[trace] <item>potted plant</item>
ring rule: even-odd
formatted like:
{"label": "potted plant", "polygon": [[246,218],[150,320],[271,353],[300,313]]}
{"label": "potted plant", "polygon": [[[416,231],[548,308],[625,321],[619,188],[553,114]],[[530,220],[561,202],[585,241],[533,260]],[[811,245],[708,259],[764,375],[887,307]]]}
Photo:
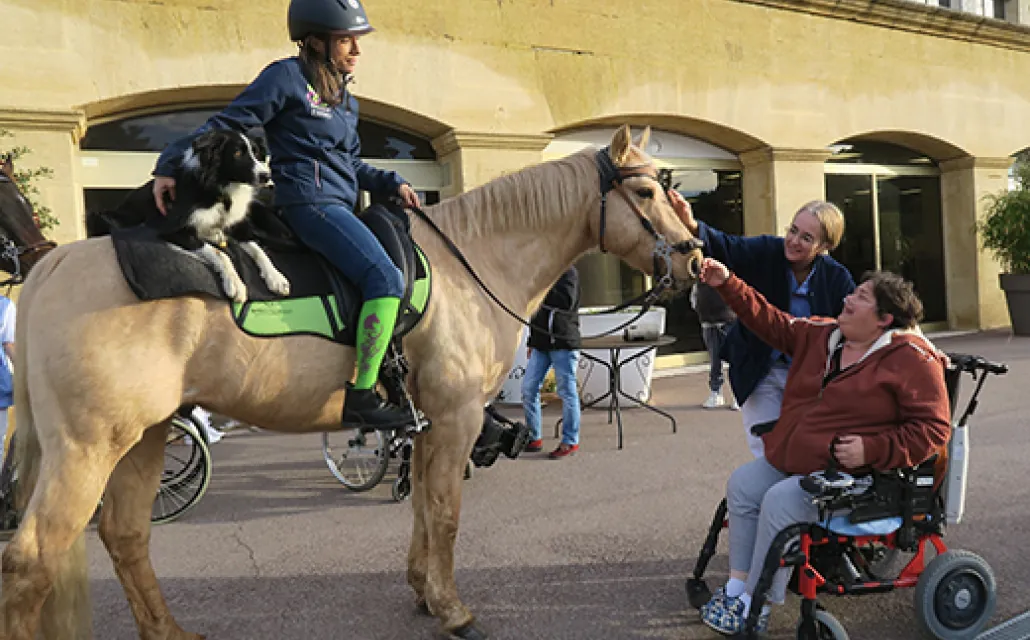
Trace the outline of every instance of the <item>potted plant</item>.
{"label": "potted plant", "polygon": [[1014,166],[1015,186],[1011,190],[986,196],[987,209],[979,226],[984,248],[993,252],[1005,271],[1000,274],[1000,287],[1005,292],[1013,334],[1030,336],[1030,163],[1024,158],[1019,158]]}

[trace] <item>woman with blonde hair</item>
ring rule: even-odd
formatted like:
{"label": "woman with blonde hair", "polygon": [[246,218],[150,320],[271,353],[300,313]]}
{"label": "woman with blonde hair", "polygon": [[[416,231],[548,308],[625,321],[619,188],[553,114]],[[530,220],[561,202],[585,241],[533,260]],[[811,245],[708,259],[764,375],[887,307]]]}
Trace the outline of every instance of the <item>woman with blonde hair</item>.
{"label": "woman with blonde hair", "polygon": [[[842,240],[845,225],[843,215],[833,203],[817,200],[808,202],[797,211],[784,237],[767,235],[748,237],[725,234],[694,218],[690,205],[677,191],[669,190],[669,197],[678,214],[690,232],[703,241],[705,254],[723,263],[776,307],[796,317],[836,317],[841,313],[845,297],[855,289],[855,282],[848,269],[828,255]],[[750,330],[737,322],[729,330],[722,348],[722,356],[729,364],[729,379],[735,398],[740,405],[748,444],[755,457],[763,457],[764,451],[761,435],[773,427],[779,415],[791,358],[764,342]]]}

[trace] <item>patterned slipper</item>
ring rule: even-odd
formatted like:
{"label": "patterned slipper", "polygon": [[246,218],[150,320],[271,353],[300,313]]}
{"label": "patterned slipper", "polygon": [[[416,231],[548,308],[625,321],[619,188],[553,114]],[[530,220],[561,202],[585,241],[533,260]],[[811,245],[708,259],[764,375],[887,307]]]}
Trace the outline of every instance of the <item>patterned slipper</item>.
{"label": "patterned slipper", "polygon": [[[738,598],[725,597],[721,602],[716,602],[714,595],[712,600],[702,608],[701,613],[702,621],[712,629],[724,635],[731,636],[743,633],[746,620],[744,613],[744,602]],[[767,631],[769,619],[769,613],[764,613],[759,616],[756,632],[761,634]]]}

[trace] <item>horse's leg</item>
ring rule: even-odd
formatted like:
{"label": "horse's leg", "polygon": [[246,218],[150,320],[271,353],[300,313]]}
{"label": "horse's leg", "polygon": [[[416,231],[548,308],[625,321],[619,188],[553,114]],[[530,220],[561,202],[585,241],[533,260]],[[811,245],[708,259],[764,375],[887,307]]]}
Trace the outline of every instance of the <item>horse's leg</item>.
{"label": "horse's leg", "polygon": [[104,442],[88,447],[73,443],[56,443],[47,450],[45,464],[40,465],[35,490],[16,534],[3,553],[2,630],[0,636],[6,640],[33,640],[44,604],[43,638],[56,640],[84,640],[92,636],[83,532],[96,509],[107,478],[121,452],[112,443]]}
{"label": "horse's leg", "polygon": [[425,435],[423,473],[424,495],[422,499],[424,525],[428,531],[428,556],[426,565],[425,596],[428,609],[440,619],[445,629],[463,638],[486,638],[473,625],[474,617],[459,598],[454,577],[454,547],[458,531],[464,471],[482,424],[482,401],[465,404],[440,421],[435,420],[432,428]]}
{"label": "horse's leg", "polygon": [[407,578],[416,595],[416,607],[428,611],[425,594],[429,544],[425,513],[425,463],[426,457],[423,453],[425,446],[424,442],[427,434],[416,436],[411,463],[412,491],[413,529],[408,558]]}
{"label": "horse's leg", "polygon": [[163,468],[167,427],[166,423],[149,428],[140,440],[117,465],[109,481],[100,518],[99,534],[112,559],[115,571],[125,591],[142,640],[201,640],[203,636],[186,632],[177,625],[162,595],[149,555],[152,507],[157,493]]}

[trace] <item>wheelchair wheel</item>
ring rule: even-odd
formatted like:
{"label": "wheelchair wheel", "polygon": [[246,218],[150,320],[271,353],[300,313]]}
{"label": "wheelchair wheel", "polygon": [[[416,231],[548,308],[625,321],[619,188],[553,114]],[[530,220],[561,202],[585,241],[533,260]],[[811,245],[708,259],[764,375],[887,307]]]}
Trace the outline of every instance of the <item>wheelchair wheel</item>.
{"label": "wheelchair wheel", "polygon": [[803,633],[801,620],[799,621],[796,633],[797,640],[850,640],[847,632],[841,623],[830,613],[822,609],[817,609],[815,614],[816,632],[815,636],[810,636],[810,634]]}
{"label": "wheelchair wheel", "polygon": [[209,449],[201,434],[200,427],[188,416],[176,415],[171,420],[165,446],[164,469],[158,491],[152,509],[151,523],[162,524],[175,520],[197,504],[206,492],[212,472],[212,461]]}
{"label": "wheelchair wheel", "polygon": [[389,461],[389,444],[379,430],[364,431],[357,429],[345,429],[337,432],[327,432],[323,434],[323,451],[325,462],[336,479],[352,491],[367,491],[379,484],[386,473]]}
{"label": "wheelchair wheel", "polygon": [[951,550],[933,559],[919,578],[915,593],[915,606],[917,615],[927,632],[940,640],[963,640],[975,638],[989,621],[995,609],[997,597],[995,577],[991,568],[980,556],[967,551]]}

